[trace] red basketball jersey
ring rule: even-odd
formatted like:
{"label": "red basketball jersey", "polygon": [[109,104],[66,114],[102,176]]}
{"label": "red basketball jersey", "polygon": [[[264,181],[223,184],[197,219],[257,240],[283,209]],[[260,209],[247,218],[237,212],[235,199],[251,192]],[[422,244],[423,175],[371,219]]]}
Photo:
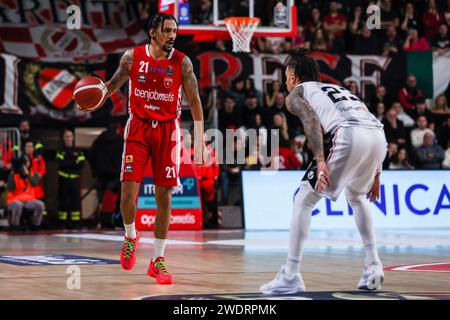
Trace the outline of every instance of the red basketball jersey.
{"label": "red basketball jersey", "polygon": [[179,51],[173,48],[165,59],[157,60],[150,55],[150,49],[148,44],[134,48],[134,57],[129,76],[129,109],[130,113],[142,119],[164,121],[175,119],[180,116],[181,112],[182,90],[182,62],[185,55]]}

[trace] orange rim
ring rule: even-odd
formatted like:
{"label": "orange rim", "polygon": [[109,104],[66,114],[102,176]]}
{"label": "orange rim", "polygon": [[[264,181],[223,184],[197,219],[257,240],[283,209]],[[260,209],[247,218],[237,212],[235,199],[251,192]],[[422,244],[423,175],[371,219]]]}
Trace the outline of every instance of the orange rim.
{"label": "orange rim", "polygon": [[251,24],[255,24],[260,22],[260,18],[254,17],[228,17],[224,19],[225,24],[226,23],[236,23],[239,25],[244,24],[248,25]]}

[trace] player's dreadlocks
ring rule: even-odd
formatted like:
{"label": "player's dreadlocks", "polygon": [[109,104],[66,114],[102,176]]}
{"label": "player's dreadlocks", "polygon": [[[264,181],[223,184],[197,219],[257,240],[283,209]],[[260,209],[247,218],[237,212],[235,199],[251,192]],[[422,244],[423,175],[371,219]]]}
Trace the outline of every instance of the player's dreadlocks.
{"label": "player's dreadlocks", "polygon": [[158,13],[154,15],[148,20],[147,26],[147,30],[154,29],[152,30],[156,30],[159,26],[161,28],[161,32],[164,24],[164,21],[169,20],[174,20],[178,27],[178,22],[174,16],[170,14],[164,13]]}
{"label": "player's dreadlocks", "polygon": [[320,81],[320,70],[318,65],[316,61],[312,58],[307,55],[310,53],[308,49],[303,49],[298,52],[288,64],[288,68],[294,70],[295,76],[300,79],[301,82],[314,81]]}

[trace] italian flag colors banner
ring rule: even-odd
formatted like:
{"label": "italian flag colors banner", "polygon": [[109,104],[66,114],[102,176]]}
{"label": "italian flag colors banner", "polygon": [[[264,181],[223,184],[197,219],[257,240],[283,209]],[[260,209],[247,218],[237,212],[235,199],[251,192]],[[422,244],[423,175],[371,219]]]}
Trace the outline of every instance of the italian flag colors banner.
{"label": "italian flag colors banner", "polygon": [[433,98],[445,92],[450,81],[450,52],[444,55],[438,55],[437,53],[430,51],[423,52],[407,52],[407,70],[408,74],[413,74],[417,77],[418,83],[418,87],[423,90],[427,98]]}

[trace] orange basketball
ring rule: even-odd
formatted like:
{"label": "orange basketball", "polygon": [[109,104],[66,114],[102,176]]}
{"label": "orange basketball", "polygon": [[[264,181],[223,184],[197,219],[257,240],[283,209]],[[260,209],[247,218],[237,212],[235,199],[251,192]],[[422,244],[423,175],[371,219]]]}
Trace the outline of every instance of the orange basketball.
{"label": "orange basketball", "polygon": [[73,94],[73,98],[81,110],[88,112],[92,112],[100,108],[103,104],[105,100],[107,89],[105,85],[102,80],[96,77],[89,76],[84,78],[77,82],[75,86]]}

